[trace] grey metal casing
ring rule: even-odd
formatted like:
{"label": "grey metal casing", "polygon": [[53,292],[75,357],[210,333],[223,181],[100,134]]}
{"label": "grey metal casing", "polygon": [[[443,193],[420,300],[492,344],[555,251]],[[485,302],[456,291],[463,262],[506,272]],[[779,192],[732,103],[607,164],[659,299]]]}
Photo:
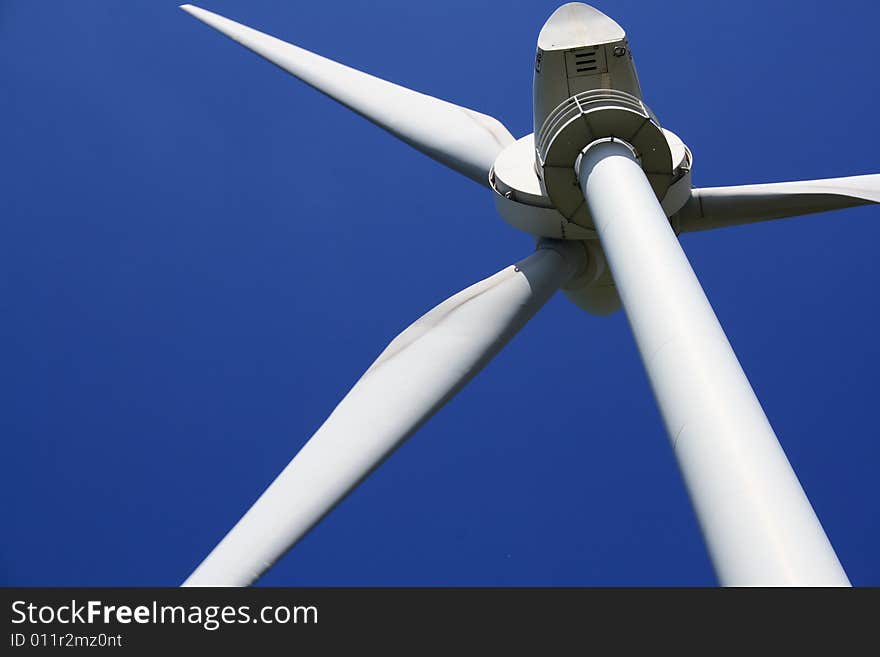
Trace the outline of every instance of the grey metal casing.
{"label": "grey metal casing", "polygon": [[613,20],[592,7],[579,3],[569,3],[557,9],[546,22],[539,35],[535,61],[534,84],[534,131],[537,135],[550,113],[562,102],[582,92],[600,89],[616,89],[641,99],[641,91],[632,56],[624,30]]}

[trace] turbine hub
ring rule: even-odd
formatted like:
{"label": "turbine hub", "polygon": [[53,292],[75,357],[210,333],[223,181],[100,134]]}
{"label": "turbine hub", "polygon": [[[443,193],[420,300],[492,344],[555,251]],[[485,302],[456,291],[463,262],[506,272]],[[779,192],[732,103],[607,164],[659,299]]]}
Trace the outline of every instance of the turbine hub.
{"label": "turbine hub", "polygon": [[613,139],[625,142],[633,149],[667,215],[671,216],[687,202],[690,192],[691,153],[677,136],[661,127],[656,117],[642,100],[641,90],[625,32],[614,20],[592,7],[579,3],[569,3],[555,10],[539,33],[534,78],[534,110],[535,132],[510,145],[497,156],[488,180],[496,193],[496,205],[503,218],[512,225],[535,235],[560,239],[594,239],[596,235],[592,219],[577,181],[575,165],[580,153],[592,142],[603,139]]}

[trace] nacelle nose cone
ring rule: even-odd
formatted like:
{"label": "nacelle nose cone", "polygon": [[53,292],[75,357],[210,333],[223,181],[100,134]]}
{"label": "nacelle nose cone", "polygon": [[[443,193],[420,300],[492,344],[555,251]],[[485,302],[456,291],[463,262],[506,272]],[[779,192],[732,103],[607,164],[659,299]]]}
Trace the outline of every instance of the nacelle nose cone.
{"label": "nacelle nose cone", "polygon": [[543,51],[569,49],[622,41],[625,37],[625,32],[613,19],[591,6],[581,3],[573,2],[561,6],[548,18],[538,37],[538,48]]}

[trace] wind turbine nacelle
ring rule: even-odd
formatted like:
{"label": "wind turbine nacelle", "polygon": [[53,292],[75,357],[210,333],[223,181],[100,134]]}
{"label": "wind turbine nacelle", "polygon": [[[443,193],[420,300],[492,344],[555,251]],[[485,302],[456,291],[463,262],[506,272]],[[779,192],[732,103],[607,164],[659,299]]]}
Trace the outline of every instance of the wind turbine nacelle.
{"label": "wind turbine nacelle", "polygon": [[[540,185],[541,196],[568,221],[589,230],[593,228],[592,218],[578,183],[575,169],[582,152],[592,143],[605,140],[625,142],[641,165],[658,199],[665,199],[675,183],[683,178],[683,171],[675,171],[680,162],[656,117],[642,100],[641,90],[625,32],[615,21],[593,7],[579,3],[569,3],[556,10],[545,23],[539,35],[534,77],[534,169]],[[496,158],[496,178],[500,167]]]}
{"label": "wind turbine nacelle", "polygon": [[558,8],[548,19],[539,34],[535,61],[534,84],[534,133],[539,134],[546,120],[561,103],[581,93],[601,89],[615,89],[640,99],[642,95],[631,52],[623,29],[612,19],[593,7],[580,3],[569,3]]}
{"label": "wind turbine nacelle", "polygon": [[571,2],[554,11],[539,33],[534,76],[534,132],[507,146],[495,159],[489,178],[498,211],[508,224],[538,237],[582,241],[592,267],[563,288],[570,300],[588,312],[603,315],[620,309],[620,301],[576,175],[576,165],[581,152],[594,141],[616,139],[626,143],[633,151],[668,217],[675,213],[690,199],[692,155],[677,135],[661,127],[656,117],[642,101],[642,93],[625,32],[615,21],[591,6]]}

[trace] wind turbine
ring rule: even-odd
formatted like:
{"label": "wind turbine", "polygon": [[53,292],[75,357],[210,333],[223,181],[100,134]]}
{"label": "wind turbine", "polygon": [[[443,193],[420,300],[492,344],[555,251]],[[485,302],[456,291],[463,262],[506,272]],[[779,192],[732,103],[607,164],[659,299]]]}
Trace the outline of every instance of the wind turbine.
{"label": "wind turbine", "polygon": [[629,320],[720,583],[727,585],[845,585],[849,582],[676,238],[680,233],[880,202],[880,175],[717,188],[691,189],[692,154],[679,137],[662,127],[643,99],[626,35],[616,22],[590,6],[572,2],[556,10],[539,33],[534,76],[534,133],[517,140],[496,119],[386,82],[323,58],[208,11],[186,4],[181,8],[438,161],[488,187],[504,220],[536,237],[536,253],[444,301],[394,339],[295,458],[187,580],[184,585],[248,585],[257,579],[384,459],[473,377],[559,288],[589,313],[607,314],[623,307]]}

